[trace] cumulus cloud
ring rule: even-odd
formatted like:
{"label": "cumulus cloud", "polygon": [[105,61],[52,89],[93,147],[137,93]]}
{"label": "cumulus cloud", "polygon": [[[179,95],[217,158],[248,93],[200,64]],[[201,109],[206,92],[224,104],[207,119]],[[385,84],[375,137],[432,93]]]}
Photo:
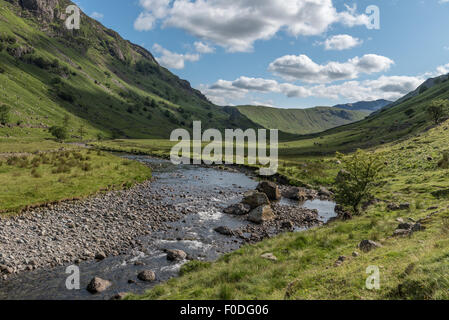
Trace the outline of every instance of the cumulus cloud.
{"label": "cumulus cloud", "polygon": [[289,83],[279,83],[275,80],[258,78],[241,77],[233,81],[220,80],[216,83],[210,86],[202,85],[200,89],[214,102],[221,105],[231,104],[234,101],[243,99],[251,93],[279,93],[291,98],[304,98],[311,97],[332,99],[336,100],[343,99],[350,101],[375,100],[380,99],[395,100],[416,89],[425,79],[421,77],[401,76],[382,76],[374,80],[356,81],[347,81],[340,84],[332,85],[321,84],[312,86],[301,86]]}
{"label": "cumulus cloud", "polygon": [[435,75],[435,76],[444,75],[449,73],[449,62],[448,64],[437,67],[437,71]]}
{"label": "cumulus cloud", "polygon": [[153,48],[154,52],[160,54],[156,59],[162,66],[173,69],[184,69],[186,61],[193,62],[198,61],[201,57],[197,54],[181,54],[172,52],[164,48],[158,44],[154,44]]}
{"label": "cumulus cloud", "polygon": [[304,55],[295,56],[291,55],[284,56],[277,59],[269,65],[269,71],[283,78],[288,81],[296,81],[298,80],[310,83],[326,83],[341,80],[348,80],[357,78],[360,73],[369,74],[388,70],[394,61],[386,57],[373,54],[367,54],[360,58],[356,57],[343,63],[337,62],[330,62],[324,65],[320,65],[311,60],[308,56]]}
{"label": "cumulus cloud", "polygon": [[236,1],[218,0],[139,0],[143,11],[136,20],[134,25],[136,29],[141,31],[150,30],[154,27],[156,21],[161,20],[163,26],[180,28],[201,39],[212,42],[225,48],[231,52],[243,52],[252,50],[255,40],[268,40],[282,30],[293,36],[309,36],[322,34],[328,30],[331,25],[338,23],[351,27],[359,25],[369,25],[369,17],[364,14],[358,15],[354,7],[338,13],[331,0],[285,0],[281,1],[267,0],[242,0]]}
{"label": "cumulus cloud", "polygon": [[208,44],[198,41],[193,43],[196,51],[200,53],[205,54],[214,53],[216,49]]}
{"label": "cumulus cloud", "polygon": [[320,44],[324,46],[325,50],[338,50],[338,51],[350,49],[360,45],[364,42],[363,41],[357,38],[345,34],[343,35],[336,35],[329,38]]}

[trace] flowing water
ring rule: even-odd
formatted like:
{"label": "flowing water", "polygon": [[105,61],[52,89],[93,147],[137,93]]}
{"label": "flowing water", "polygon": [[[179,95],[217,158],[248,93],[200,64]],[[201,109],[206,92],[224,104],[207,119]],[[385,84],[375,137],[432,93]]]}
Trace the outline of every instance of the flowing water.
{"label": "flowing water", "polygon": [[[139,239],[144,250],[134,250],[125,255],[107,258],[99,262],[94,261],[84,262],[79,265],[81,283],[80,290],[68,290],[65,283],[67,278],[66,267],[39,270],[20,274],[0,283],[0,299],[108,299],[120,292],[128,292],[141,293],[158,283],[165,281],[177,275],[182,263],[168,262],[163,249],[180,249],[186,252],[190,258],[213,261],[223,254],[238,249],[243,243],[240,238],[223,236],[215,232],[214,227],[225,226],[235,230],[249,223],[242,217],[230,216],[221,213],[222,209],[231,204],[239,202],[243,193],[256,187],[258,181],[242,173],[225,171],[197,166],[174,166],[168,161],[142,156],[128,156],[132,158],[147,163],[153,168],[154,188],[165,190],[161,202],[188,209],[190,213],[178,222],[170,223],[168,231],[154,232]],[[335,215],[335,203],[327,201],[315,200],[301,204],[310,209],[317,209],[324,222]],[[85,289],[89,281],[96,276],[110,280],[113,285],[102,294],[92,295]],[[157,281],[150,283],[141,282],[135,277],[139,272],[148,269],[153,270],[157,276]],[[300,205],[296,202],[281,200],[287,205]]]}

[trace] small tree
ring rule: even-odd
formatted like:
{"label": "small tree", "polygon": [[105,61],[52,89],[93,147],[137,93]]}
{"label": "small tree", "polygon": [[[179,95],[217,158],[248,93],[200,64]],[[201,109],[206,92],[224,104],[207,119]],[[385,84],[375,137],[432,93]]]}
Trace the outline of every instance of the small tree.
{"label": "small tree", "polygon": [[7,105],[4,105],[0,106],[0,124],[6,125],[5,124],[9,123],[10,119],[10,114],[11,108]]}
{"label": "small tree", "polygon": [[59,126],[54,126],[49,129],[49,130],[52,135],[58,140],[60,141],[64,140],[68,138],[68,132],[67,128]]}
{"label": "small tree", "polygon": [[359,214],[362,201],[369,199],[372,195],[371,193],[374,186],[378,181],[381,172],[385,166],[385,162],[379,155],[360,150],[349,156],[345,156],[337,152],[338,159],[343,163],[344,169],[340,171],[335,181],[336,192],[336,199],[339,204],[351,208],[354,214]]}
{"label": "small tree", "polygon": [[428,113],[431,119],[435,124],[439,124],[444,118],[446,115],[449,108],[449,101],[444,99],[438,99],[432,101],[427,109],[427,113]]}
{"label": "small tree", "polygon": [[84,137],[86,133],[86,132],[85,128],[83,124],[81,124],[78,130],[78,133],[81,139],[82,141]]}

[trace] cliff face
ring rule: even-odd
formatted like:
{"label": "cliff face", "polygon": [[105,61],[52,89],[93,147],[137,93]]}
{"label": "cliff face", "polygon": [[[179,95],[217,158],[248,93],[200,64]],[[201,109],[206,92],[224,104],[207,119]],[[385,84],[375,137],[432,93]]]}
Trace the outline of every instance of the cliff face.
{"label": "cliff face", "polygon": [[17,6],[20,6],[22,9],[27,10],[46,21],[51,22],[55,19],[55,10],[59,4],[59,0],[6,0],[9,2]]}

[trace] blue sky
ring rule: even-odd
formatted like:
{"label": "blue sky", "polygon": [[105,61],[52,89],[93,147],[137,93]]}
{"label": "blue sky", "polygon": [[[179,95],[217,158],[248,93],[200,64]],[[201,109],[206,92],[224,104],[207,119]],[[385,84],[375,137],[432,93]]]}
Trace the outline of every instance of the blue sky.
{"label": "blue sky", "polygon": [[[123,37],[150,50],[160,63],[201,90],[213,101],[220,105],[260,104],[286,108],[301,108],[383,98],[394,100],[414,89],[426,78],[449,72],[449,0],[362,0],[356,1],[332,0],[199,0],[80,0],[76,2],[84,12],[120,33]],[[372,22],[365,11],[369,5],[377,5],[380,15],[380,29],[368,29]]]}

